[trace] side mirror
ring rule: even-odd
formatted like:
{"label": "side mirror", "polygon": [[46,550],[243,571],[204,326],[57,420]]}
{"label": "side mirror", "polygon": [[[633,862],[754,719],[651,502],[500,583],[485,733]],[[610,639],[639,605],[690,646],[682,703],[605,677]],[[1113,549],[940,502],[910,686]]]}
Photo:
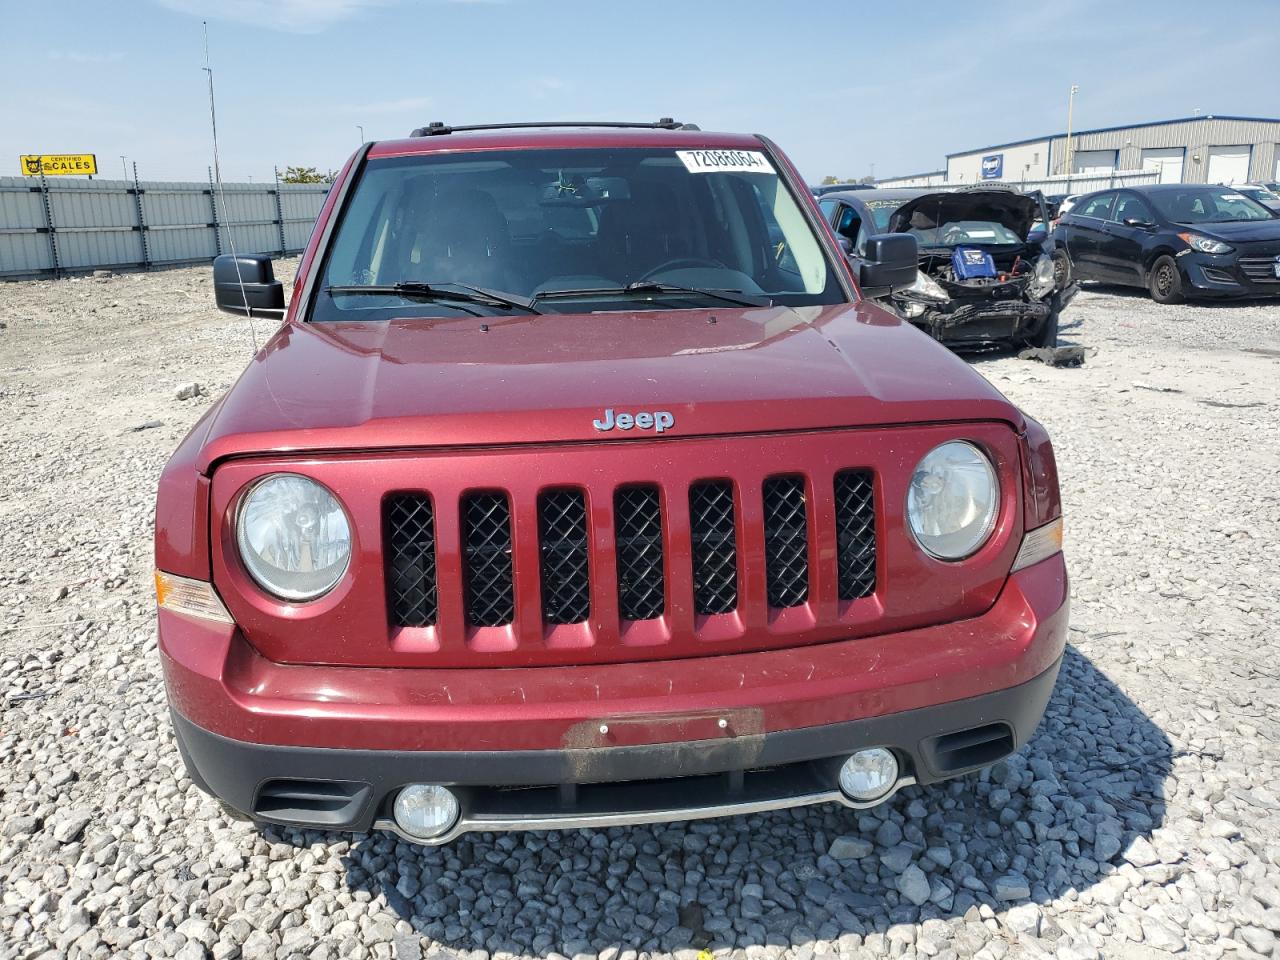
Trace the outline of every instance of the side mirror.
{"label": "side mirror", "polygon": [[263,254],[245,254],[237,256],[222,255],[215,258],[213,266],[215,302],[219,310],[243,316],[262,314],[283,314],[285,307],[283,284],[274,278],[271,257]]}
{"label": "side mirror", "polygon": [[916,237],[906,234],[882,234],[869,237],[866,243],[865,257],[859,268],[859,285],[864,296],[870,299],[882,298],[910,286],[916,281],[918,270],[918,250]]}
{"label": "side mirror", "polygon": [[1123,222],[1126,226],[1143,229],[1149,229],[1154,227],[1155,223],[1138,218],[1126,218]]}

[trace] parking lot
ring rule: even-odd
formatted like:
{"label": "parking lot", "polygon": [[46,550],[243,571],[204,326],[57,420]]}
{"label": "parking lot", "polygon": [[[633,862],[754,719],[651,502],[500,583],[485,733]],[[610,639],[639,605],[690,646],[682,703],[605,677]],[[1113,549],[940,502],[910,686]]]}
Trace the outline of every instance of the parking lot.
{"label": "parking lot", "polygon": [[448,951],[471,960],[541,957],[735,956],[1108,957],[1273,955],[1280,926],[1280,500],[1280,308],[1275,305],[1157,306],[1139,292],[1086,287],[1063,316],[1062,342],[1087,348],[1084,367],[1056,370],[1003,353],[970,358],[987,378],[1051,431],[1061,472],[1073,601],[1069,653],[1045,720],[1030,747],[982,774],[932,788],[908,788],[883,807],[858,813],[827,806],[726,820],[599,831],[468,836],[445,848],[417,848],[384,834],[355,836],[265,830],[229,820],[185,778],[170,732],[153,635],[151,529],[156,477],[178,440],[232,381],[270,330],[214,312],[207,267],[111,277],[0,284],[0,922],[0,957],[425,957]]}

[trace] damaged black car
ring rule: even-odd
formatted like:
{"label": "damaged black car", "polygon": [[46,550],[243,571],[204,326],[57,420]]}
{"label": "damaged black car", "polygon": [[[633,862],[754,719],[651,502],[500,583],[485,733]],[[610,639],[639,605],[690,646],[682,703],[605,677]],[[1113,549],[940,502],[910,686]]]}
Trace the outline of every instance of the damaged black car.
{"label": "damaged black car", "polygon": [[1041,195],[988,185],[954,191],[884,190],[826,194],[819,204],[854,263],[858,263],[868,236],[886,232],[914,235],[919,249],[919,272],[915,284],[884,298],[901,316],[951,347],[973,347],[1009,343],[1039,347],[1057,347],[1060,313],[1077,292],[1066,257],[1055,254],[1044,230],[1051,217]]}

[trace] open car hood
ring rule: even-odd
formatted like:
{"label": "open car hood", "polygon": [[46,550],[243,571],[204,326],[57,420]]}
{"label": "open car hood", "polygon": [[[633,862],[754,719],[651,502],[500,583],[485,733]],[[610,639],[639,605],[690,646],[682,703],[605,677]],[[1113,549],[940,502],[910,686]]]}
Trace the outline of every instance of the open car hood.
{"label": "open car hood", "polygon": [[887,229],[894,233],[906,232],[911,229],[926,230],[933,229],[943,222],[980,221],[997,223],[1013,231],[1022,239],[1026,238],[1034,221],[1040,217],[1040,204],[1034,196],[1002,190],[964,190],[966,191],[929,193],[908,201],[891,215]]}

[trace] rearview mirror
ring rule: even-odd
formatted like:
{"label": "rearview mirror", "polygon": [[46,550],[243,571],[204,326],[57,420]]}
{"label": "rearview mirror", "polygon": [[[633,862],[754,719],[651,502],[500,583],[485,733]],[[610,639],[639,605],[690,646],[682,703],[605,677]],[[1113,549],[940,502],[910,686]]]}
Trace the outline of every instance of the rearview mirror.
{"label": "rearview mirror", "polygon": [[267,314],[283,314],[285,307],[283,284],[274,278],[271,256],[260,254],[243,254],[238,256],[224,255],[216,257],[213,265],[215,304],[222,311],[243,316]]}
{"label": "rearview mirror", "polygon": [[859,268],[859,285],[864,297],[871,299],[881,298],[910,286],[916,281],[918,270],[918,250],[916,237],[906,234],[880,234],[867,238],[864,259]]}

